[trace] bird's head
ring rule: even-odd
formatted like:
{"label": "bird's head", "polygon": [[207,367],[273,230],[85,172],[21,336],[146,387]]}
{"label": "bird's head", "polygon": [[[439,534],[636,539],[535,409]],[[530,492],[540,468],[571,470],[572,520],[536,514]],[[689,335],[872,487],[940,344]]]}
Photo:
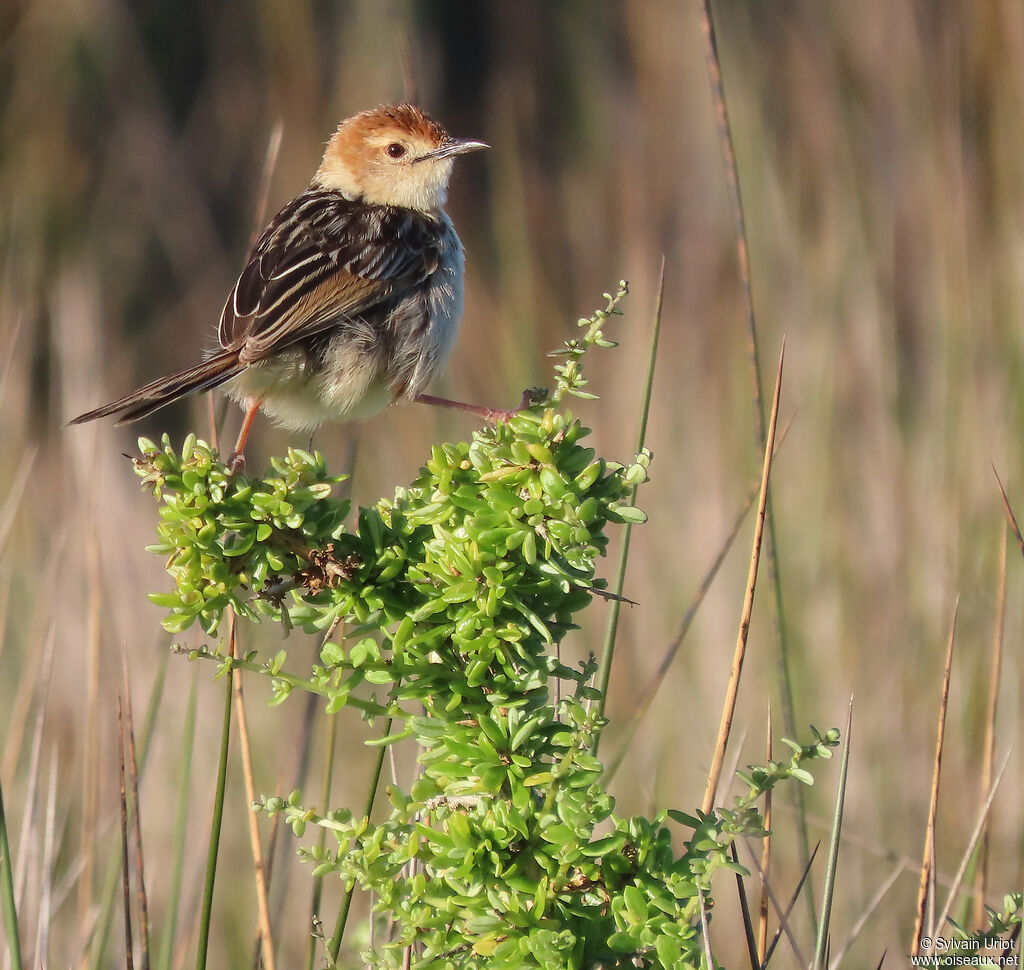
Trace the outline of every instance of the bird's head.
{"label": "bird's head", "polygon": [[408,103],[378,107],[353,116],[342,122],[329,141],[313,183],[318,187],[338,191],[349,199],[428,212],[443,207],[455,156],[489,147],[480,141],[454,139],[439,125],[417,107]]}

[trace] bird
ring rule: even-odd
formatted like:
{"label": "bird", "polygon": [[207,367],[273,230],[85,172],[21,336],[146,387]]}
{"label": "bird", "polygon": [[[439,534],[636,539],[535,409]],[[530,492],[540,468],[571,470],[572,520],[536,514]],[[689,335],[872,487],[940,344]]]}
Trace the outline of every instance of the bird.
{"label": "bird", "polygon": [[452,351],[463,306],[464,249],[444,206],[455,158],[490,147],[482,141],[453,138],[419,107],[405,103],[374,107],[343,120],[328,141],[320,164],[308,187],[281,208],[253,244],[223,308],[217,330],[217,346],[197,364],[151,382],[121,398],[71,419],[72,426],[116,414],[118,425],[138,420],[185,396],[221,386],[243,408],[244,418],[229,464],[234,474],[245,468],[244,450],[255,416],[261,409],[274,423],[292,431],[311,431],[325,421],[362,419],[401,399],[467,410],[496,422],[518,410],[491,409],[427,395],[423,392]]}

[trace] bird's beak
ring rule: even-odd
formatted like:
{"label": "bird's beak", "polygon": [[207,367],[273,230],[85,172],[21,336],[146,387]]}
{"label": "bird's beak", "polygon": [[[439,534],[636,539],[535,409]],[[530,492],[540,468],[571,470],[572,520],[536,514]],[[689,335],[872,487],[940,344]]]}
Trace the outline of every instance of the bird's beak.
{"label": "bird's beak", "polygon": [[450,139],[438,148],[415,159],[416,163],[431,160],[437,160],[489,148],[490,146],[483,142],[472,140],[466,140]]}

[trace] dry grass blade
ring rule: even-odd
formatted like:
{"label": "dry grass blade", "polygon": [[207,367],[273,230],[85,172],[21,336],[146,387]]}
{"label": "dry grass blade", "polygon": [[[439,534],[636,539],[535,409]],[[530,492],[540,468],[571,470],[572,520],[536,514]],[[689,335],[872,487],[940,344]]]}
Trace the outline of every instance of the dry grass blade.
{"label": "dry grass blade", "polygon": [[[0,630],[6,630],[7,624],[8,609],[10,604],[11,578],[9,574],[3,577],[3,582],[0,586]],[[0,657],[2,657],[6,640],[4,636],[0,636]]]}
{"label": "dry grass blade", "polygon": [[[55,646],[55,628],[51,625],[43,653],[37,683],[27,695],[32,698],[30,707],[35,713],[35,723],[28,765],[28,776],[24,803],[25,809],[19,834],[19,845],[28,847],[39,844],[38,833],[34,831],[36,819],[35,811],[36,795],[38,788],[42,746],[47,707],[46,700],[52,675]],[[14,881],[16,900],[20,908],[23,902],[28,871],[29,852],[22,852],[14,869]]]}
{"label": "dry grass blade", "polygon": [[[919,871],[920,863],[920,856],[910,856],[867,836],[850,831],[846,825],[841,839],[845,845],[852,846],[866,854],[888,863],[899,864],[915,873]],[[953,873],[936,870],[935,879],[937,885],[947,887],[953,884]],[[808,821],[817,829],[824,830],[829,828],[831,821],[819,815],[808,815]],[[794,811],[791,807],[777,804],[775,808],[776,814],[784,813],[789,814]]]}
{"label": "dry grass blade", "polygon": [[[284,910],[284,906],[279,904],[276,910],[270,902],[270,894],[277,886],[275,879],[275,848],[278,844],[278,836],[281,829],[281,815],[277,814],[270,821],[270,827],[265,850],[263,854],[266,890],[270,912],[270,924],[271,939],[276,934],[278,925],[275,918],[279,921]],[[257,969],[260,965],[260,955],[262,946],[260,933],[258,931],[253,949],[252,966]],[[273,793],[277,797],[285,797],[279,784]],[[279,900],[287,900],[287,887],[284,892],[280,893]]]}
{"label": "dry grass blade", "polygon": [[[745,214],[730,120],[710,0],[701,0],[701,18],[706,50],[706,63],[718,129],[719,143],[729,190],[736,240],[737,262],[747,320],[748,355],[752,378],[757,443],[765,452],[767,439],[764,406],[764,383],[761,369],[758,332],[752,286]],[[766,530],[768,538],[768,578],[773,594],[783,726],[788,736],[796,736],[796,712],[789,656],[788,637],[773,508],[769,497],[766,509]],[[809,858],[809,838],[803,789],[798,785],[794,791],[800,856],[805,865]],[[808,894],[807,903],[812,924],[817,923],[812,894]]]}
{"label": "dry grass blade", "polygon": [[[40,711],[45,708],[43,688],[49,679],[48,660],[42,664],[33,662],[24,665],[16,688],[14,701],[3,712],[7,717],[3,730],[3,755],[0,761],[0,775],[9,778],[13,776],[21,756],[23,739],[31,716],[35,713],[37,724]],[[28,642],[34,643],[43,636],[43,623],[45,623],[46,646],[42,657],[52,656],[55,628],[53,619],[46,614],[44,607],[34,616]],[[52,588],[57,581],[58,569],[64,553],[65,542],[60,539],[54,546],[51,556],[43,573],[41,588]]]}
{"label": "dry grass blade", "polygon": [[[640,697],[622,730],[623,739],[618,751],[607,767],[603,781],[607,786],[615,776],[633,742],[637,729],[647,713],[692,625],[698,611],[713,583],[749,511],[758,497],[761,485],[758,481],[751,488],[715,558],[700,584],[696,593],[685,613],[676,636],[667,649],[657,669],[641,692]],[[793,421],[792,415],[779,435],[775,450],[777,454],[786,438]]]}
{"label": "dry grass blade", "polygon": [[398,54],[402,69],[404,100],[417,105],[420,101],[420,94],[413,63],[412,48],[407,30],[402,29],[397,32],[396,42]]}
{"label": "dry grass blade", "polygon": [[120,826],[122,857],[122,894],[125,940],[125,965],[130,970],[134,967],[130,879],[129,839],[128,828],[127,783],[125,765],[124,734],[124,722],[122,704],[122,697],[118,697],[118,740],[120,795]]}
{"label": "dry grass blade", "polygon": [[174,943],[178,938],[178,918],[181,905],[184,874],[184,859],[187,841],[188,807],[190,802],[192,758],[194,749],[198,676],[197,670],[193,668],[191,682],[183,723],[182,741],[180,747],[181,766],[176,780],[177,796],[173,833],[170,844],[173,848],[173,853],[166,863],[166,903],[162,921],[162,939],[156,962],[157,970],[171,970]]}
{"label": "dry grass blade", "polygon": [[[738,900],[740,904],[746,944],[751,970],[759,970],[761,963],[757,948],[757,942],[755,938],[749,904],[742,875],[738,871],[734,873],[737,885]],[[730,847],[730,852],[733,863],[738,864],[738,853],[734,842]]]}
{"label": "dry grass blade", "polygon": [[53,873],[56,821],[56,812],[59,756],[56,744],[51,752],[48,789],[41,864],[40,897],[35,944],[35,957],[31,964],[42,967],[49,966],[49,932],[53,909]]}
{"label": "dry grass blade", "polygon": [[[282,141],[284,122],[279,119],[274,125],[269,136],[253,213],[253,222],[249,242],[250,249],[254,244],[265,224],[271,181],[276,167]],[[219,450],[219,438],[227,413],[229,401],[225,397],[218,411],[213,393],[206,393],[206,408],[210,431],[210,443],[215,450]]]}
{"label": "dry grass blade", "polygon": [[256,798],[252,761],[252,756],[241,676],[236,676],[233,685],[237,724],[246,796],[246,808],[254,871],[262,962],[268,970],[276,970],[267,888],[267,877],[256,812],[254,805]]}
{"label": "dry grass blade", "polygon": [[678,633],[666,651],[657,669],[643,689],[631,715],[623,730],[623,740],[619,750],[607,768],[605,775],[605,784],[609,784],[616,774],[632,744],[636,732],[647,712],[691,627],[696,614],[720,569],[745,518],[757,497],[758,491],[756,485],[736,518],[730,531],[700,585],[683,618]]}
{"label": "dry grass blade", "polygon": [[1006,755],[981,807],[975,828],[964,852],[952,886],[949,891],[946,902],[936,923],[936,929],[941,931],[946,922],[955,899],[959,891],[971,857],[977,845],[990,813],[994,798],[1010,759],[1011,749]]}
{"label": "dry grass blade", "polygon": [[936,924],[935,917],[935,910],[937,895],[937,857],[936,844],[933,838],[930,848],[931,849],[929,859],[930,866],[928,883],[927,912],[926,924],[929,936],[934,932]]}
{"label": "dry grass blade", "polygon": [[905,871],[906,867],[904,863],[900,862],[876,892],[862,912],[854,922],[848,935],[838,953],[830,960],[830,970],[838,970],[846,953],[858,937],[868,919],[894,884],[899,876]]}
{"label": "dry grass blade", "polygon": [[24,321],[23,315],[19,313],[15,318],[13,324],[10,328],[6,343],[0,355],[0,390],[0,401],[2,401],[7,388],[10,374],[14,365],[14,352]]}
{"label": "dry grass blade", "polygon": [[34,447],[25,454],[19,463],[17,472],[0,512],[0,552],[3,551],[12,526],[17,516],[18,510],[36,460],[38,448]]}
{"label": "dry grass blade", "polygon": [[[719,140],[730,196],[735,229],[738,270],[742,287],[747,320],[748,352],[752,375],[757,442],[763,450],[766,444],[766,425],[764,409],[764,384],[761,371],[758,334],[752,289],[745,214],[718,49],[716,33],[711,11],[711,0],[702,0],[702,21],[707,53],[706,60],[719,134]],[[773,513],[769,502],[768,511],[769,559],[770,576],[775,590],[775,604],[781,653],[784,728],[791,734],[795,731],[795,713],[786,646],[785,627]],[[806,829],[802,828],[803,849],[806,856]]]}
{"label": "dry grass blade", "polygon": [[735,225],[737,260],[747,316],[749,347],[749,354],[754,374],[755,412],[759,445],[763,448],[766,440],[763,402],[763,389],[758,348],[758,340],[750,273],[749,256],[744,210],[729,116],[723,83],[715,29],[710,7],[710,0],[702,0],[702,21],[707,53],[707,65],[719,134],[719,139],[730,195],[731,206]]}
{"label": "dry grass blade", "polygon": [[789,917],[799,897],[803,887],[809,875],[820,844],[816,843],[812,851],[788,903],[783,910],[760,866],[757,857],[749,841],[745,840],[744,844],[749,854],[753,865],[757,871],[779,919],[779,925],[768,947],[761,967],[767,967],[783,934],[785,935],[800,966],[806,966],[807,962],[801,952],[789,922]]}
{"label": "dry grass blade", "polygon": [[[82,773],[80,843],[84,847],[92,845],[97,831],[99,811],[99,788],[97,782],[100,759],[99,746],[99,676],[101,645],[100,631],[102,600],[100,557],[96,523],[89,528],[86,546],[88,593],[86,645],[87,662],[83,733],[83,769]],[[84,927],[89,924],[95,901],[93,895],[95,858],[93,852],[85,852],[85,863],[78,887],[77,910],[77,926]],[[88,949],[83,947],[79,964],[80,970],[89,970]]]}
{"label": "dry grass blade", "polygon": [[140,928],[141,960],[143,970],[150,970],[150,957],[148,912],[141,827],[141,807],[138,788],[138,765],[136,754],[132,704],[128,672],[127,655],[123,648],[122,656],[125,708],[125,728],[128,745],[127,773],[131,789],[133,834],[136,857],[136,872]]}
{"label": "dry grass blade", "polygon": [[[981,788],[982,796],[991,789],[995,742],[995,728],[1002,663],[1005,622],[1006,594],[1007,532],[1003,528],[1001,536],[995,623],[994,627],[990,676],[986,713],[984,745],[982,759]],[[985,900],[987,884],[990,834],[988,816],[986,816],[980,839],[974,887],[973,923],[975,930],[981,931],[985,924]]]}
{"label": "dry grass blade", "polygon": [[[337,715],[330,715],[326,725],[326,739],[320,804],[326,809],[331,803],[331,796],[338,730],[337,726],[338,720]],[[320,916],[322,899],[323,877],[314,877],[311,905],[311,922],[313,926],[322,925]],[[318,943],[324,943],[322,930],[319,934],[312,934],[307,954],[306,970],[314,970]],[[322,826],[318,838],[318,848],[322,851],[327,845],[327,831]]]}
{"label": "dry grass blade", "polygon": [[[733,747],[728,764],[725,767],[722,774],[725,779],[735,780],[738,768],[739,761],[746,741],[746,731],[744,730],[740,735],[737,742]],[[723,800],[727,795],[723,795]]]}
{"label": "dry grass blade", "polygon": [[[308,949],[306,953],[306,970],[312,970],[316,960],[316,945],[326,943],[321,916],[321,905],[324,889],[324,877],[314,877],[312,897],[310,905],[310,923],[320,930],[310,935]],[[338,741],[338,718],[333,714],[328,718],[327,731],[327,743],[324,750],[324,771],[321,790],[321,803],[326,811],[331,802],[331,789],[334,783],[335,748]],[[349,449],[347,467],[350,475],[345,482],[346,493],[351,481],[351,471],[355,465],[357,438],[352,436],[349,441]],[[334,636],[341,624],[341,617],[337,617],[321,640],[321,650]],[[322,850],[327,846],[327,830],[322,827],[317,840],[317,847]],[[275,825],[281,815],[275,815],[273,820]],[[343,640],[345,633],[343,626],[340,634]],[[373,933],[373,919],[369,928]]]}
{"label": "dry grass blade", "polygon": [[[110,959],[107,948],[114,923],[121,862],[119,846],[115,844],[99,886],[98,898],[87,924],[79,929],[82,939],[81,945],[86,956],[76,956],[80,964],[94,970],[108,966]],[[138,762],[140,775],[144,772],[165,683],[166,663],[167,655],[164,654],[158,666],[143,724],[142,740]],[[96,845],[101,845],[108,829],[116,824],[116,820],[105,813],[97,818],[94,840]],[[87,870],[86,861],[90,866],[95,865],[98,853],[84,846],[80,851],[83,858],[82,873]],[[71,886],[75,880],[68,880]]]}
{"label": "dry grass blade", "polygon": [[206,402],[207,418],[209,423],[210,435],[210,444],[214,450],[219,451],[219,430],[220,424],[217,419],[214,398],[214,394],[205,394]]}
{"label": "dry grass blade", "polygon": [[254,244],[265,223],[271,181],[277,162],[283,135],[283,121],[279,119],[274,125],[269,137],[260,180],[256,206],[254,212],[253,228],[250,239],[250,247]]}
{"label": "dry grass blade", "polygon": [[700,918],[704,953],[708,968],[712,968],[716,966],[713,956],[710,942],[709,929],[709,924],[706,904],[703,892],[698,882],[697,887],[698,898],[700,910]]}
{"label": "dry grass blade", "polygon": [[[769,901],[766,889],[770,876],[772,807],[772,792],[770,788],[765,794],[764,825],[767,834],[763,837],[762,849],[761,870],[764,874],[764,881],[760,898],[757,940],[757,951],[759,966],[764,964],[767,942]],[[772,713],[770,703],[767,715],[766,738],[766,758],[769,763],[772,759],[773,752],[772,739]]]}
{"label": "dry grass blade", "polygon": [[1024,555],[1024,537],[1021,532],[997,470],[993,463],[992,467],[1003,502],[1010,526],[1013,531],[1022,555]]}
{"label": "dry grass blade", "polygon": [[925,924],[928,902],[933,895],[930,891],[934,874],[935,832],[939,786],[952,663],[959,598],[956,600],[948,639],[937,731],[937,737],[923,859],[916,909],[915,926],[910,950],[911,956],[920,956],[922,938],[925,934]]}
{"label": "dry grass blade", "polygon": [[780,398],[785,351],[784,340],[780,353],[763,467],[757,517],[746,592],[738,635],[716,744],[702,806],[703,813],[708,814],[712,810],[720,779],[736,704],[748,636],[764,531],[768,492]]}
{"label": "dry grass blade", "polygon": [[[284,908],[282,904],[289,896],[294,867],[298,857],[290,848],[288,840],[280,836],[289,830],[281,825],[281,815],[275,815],[271,822],[265,852],[263,853],[266,890],[269,897],[272,891],[277,902],[276,907],[271,907],[270,930],[273,935]],[[319,710],[318,697],[314,694],[310,694],[305,698],[300,733],[297,743],[298,755],[295,761],[294,774],[283,786],[286,791],[305,790],[308,781],[316,729],[318,725],[317,715]],[[278,787],[282,787],[279,780]]]}

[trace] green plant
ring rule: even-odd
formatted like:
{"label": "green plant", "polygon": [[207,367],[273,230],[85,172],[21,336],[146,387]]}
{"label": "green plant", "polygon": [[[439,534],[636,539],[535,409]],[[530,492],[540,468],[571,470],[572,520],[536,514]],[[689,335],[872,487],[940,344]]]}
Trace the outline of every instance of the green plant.
{"label": "green plant", "polygon": [[[653,818],[619,818],[601,782],[602,764],[588,752],[605,724],[595,705],[594,659],[573,668],[560,662],[555,647],[574,626],[575,616],[606,588],[596,571],[609,523],[644,521],[628,497],[646,478],[651,455],[643,450],[626,465],[605,461],[583,443],[588,432],[562,404],[568,395],[587,396],[579,360],[590,345],[612,346],[601,327],[626,292],[624,284],[599,313],[580,322],[584,334],[566,345],[553,394],[508,421],[476,432],[471,442],[436,446],[416,482],[357,514],[355,529],[345,528],[350,505],[331,496],[338,478],[328,474],[322,457],[293,449],[263,478],[232,477],[212,449],[190,436],[181,451],[143,440],[135,468],[161,503],[160,543],[150,548],[166,557],[175,589],[151,598],[169,610],[164,626],[179,633],[195,621],[214,634],[228,608],[249,621],[269,619],[325,634],[317,663],[300,672],[288,665],[288,654],[231,656],[218,646],[190,653],[271,678],[277,703],[298,687],[322,696],[327,714],[351,708],[393,726],[380,745],[414,741],[419,751],[419,775],[407,786],[389,786],[390,812],[378,821],[350,810],[306,806],[300,792],[262,801],[268,814],[283,814],[298,836],[312,823],[335,834],[337,849],[303,849],[317,877],[333,875],[373,893],[377,926],[363,958],[370,966],[400,967],[409,954],[415,967],[573,967],[638,965],[670,968],[706,965],[702,927],[716,870],[737,868],[728,851],[738,836],[764,832],[756,801],[781,780],[811,781],[805,763],[829,755],[839,732],[817,733],[787,761],[750,769],[747,795],[705,816],[666,811]],[[555,700],[554,679],[568,684],[567,696]]]}
{"label": "green plant", "polygon": [[[951,938],[955,943],[952,954],[941,953],[934,956],[934,967],[957,965],[956,955],[968,954],[975,959],[975,966],[1009,966],[1007,960],[1014,955],[1024,923],[1024,892],[1007,893],[1002,900],[1002,909],[997,911],[986,905],[985,912],[988,921],[980,931],[972,933],[953,920],[949,920],[952,930]],[[990,959],[986,963],[986,954]]]}

